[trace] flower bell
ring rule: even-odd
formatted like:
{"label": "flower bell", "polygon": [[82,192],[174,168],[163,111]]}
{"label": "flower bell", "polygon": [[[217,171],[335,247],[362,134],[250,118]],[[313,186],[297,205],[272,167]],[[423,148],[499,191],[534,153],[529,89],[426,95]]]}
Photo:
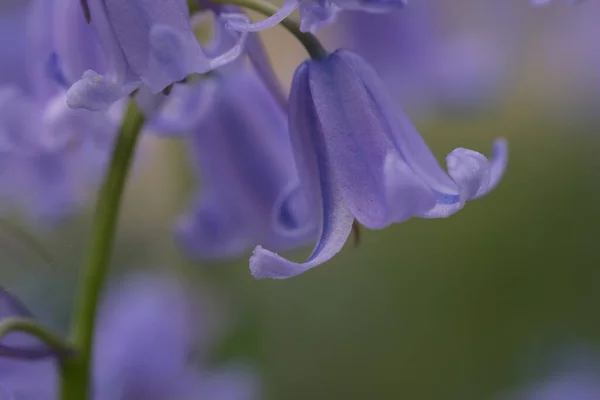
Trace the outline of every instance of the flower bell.
{"label": "flower bell", "polygon": [[15,39],[24,41],[20,49],[27,61],[24,74],[5,75],[0,91],[0,197],[5,203],[25,209],[37,219],[54,222],[71,213],[82,201],[82,189],[97,181],[104,169],[121,117],[121,105],[116,103],[108,112],[94,112],[87,110],[73,110],[66,104],[66,93],[69,84],[88,68],[103,69],[102,51],[91,27],[85,22],[78,3],[70,0],[34,0],[28,6],[28,19],[18,26],[20,30],[11,32]]}
{"label": "flower bell", "polygon": [[[79,80],[73,84],[69,90],[67,99],[71,108],[86,108],[92,110],[103,110],[119,99],[127,95],[145,83],[153,93],[159,93],[171,84],[182,80],[192,73],[205,73],[230,62],[239,56],[242,50],[246,34],[241,34],[233,46],[214,58],[209,58],[198,41],[193,31],[186,0],[87,0],[92,25],[95,29],[105,53],[107,68],[102,73],[92,69],[85,71]],[[221,19],[242,22],[248,19],[242,14],[222,14]]]}
{"label": "flower bell", "polygon": [[[152,128],[160,132],[184,132],[202,183],[202,188],[194,198],[192,208],[179,220],[176,230],[177,239],[189,254],[199,258],[228,258],[237,256],[261,243],[283,250],[305,244],[314,233],[314,223],[299,191],[300,186],[289,140],[285,112],[276,94],[280,90],[270,78],[270,67],[260,55],[260,41],[252,36],[248,37],[252,45],[247,53],[259,68],[247,69],[240,60],[192,85],[179,85],[175,87],[164,107],[154,120]],[[232,34],[225,29],[217,29],[225,44]]]}
{"label": "flower bell", "polygon": [[286,278],[299,274],[328,260],[341,250],[350,233],[355,219],[368,228],[376,230],[413,217],[432,218],[447,217],[461,209],[467,201],[481,197],[494,188],[502,177],[507,161],[506,143],[501,139],[495,143],[491,163],[481,153],[459,147],[446,157],[448,173],[441,168],[432,153],[406,116],[395,105],[378,76],[358,55],[346,50],[338,50],[326,59],[305,61],[296,71],[291,88],[289,111],[289,128],[297,166],[309,206],[315,212],[319,222],[319,238],[312,255],[303,263],[292,262],[259,246],[250,260],[251,273],[258,278]]}

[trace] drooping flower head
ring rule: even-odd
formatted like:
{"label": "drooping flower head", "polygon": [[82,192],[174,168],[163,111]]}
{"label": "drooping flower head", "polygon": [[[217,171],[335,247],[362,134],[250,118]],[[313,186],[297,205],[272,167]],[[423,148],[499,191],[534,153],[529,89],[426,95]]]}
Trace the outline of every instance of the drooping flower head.
{"label": "drooping flower head", "polygon": [[289,109],[289,129],[297,166],[307,201],[320,223],[319,238],[312,255],[303,263],[291,262],[259,246],[250,260],[250,270],[255,277],[285,278],[299,274],[328,260],[343,247],[355,219],[368,228],[377,229],[414,217],[431,218],[447,217],[463,208],[466,202],[485,195],[499,183],[506,165],[506,143],[500,140],[495,143],[491,162],[478,152],[462,148],[456,149],[446,157],[448,173],[441,168],[430,150],[404,113],[396,107],[376,73],[361,57],[347,50],[338,50],[326,59],[305,61],[297,70],[292,84]]}
{"label": "drooping flower head", "polygon": [[17,25],[19,30],[10,32],[16,43],[22,42],[19,57],[28,61],[21,68],[25,73],[14,74],[4,73],[0,87],[0,183],[0,197],[5,207],[11,204],[25,210],[36,218],[54,221],[68,215],[82,201],[84,189],[95,183],[102,172],[121,117],[121,104],[116,104],[107,112],[93,112],[86,110],[71,110],[66,103],[66,92],[69,84],[88,68],[99,68],[103,65],[102,50],[95,40],[94,32],[84,19],[78,3],[68,0],[34,0],[27,5],[27,18]]}
{"label": "drooping flower head", "polygon": [[[176,237],[189,253],[200,258],[216,258],[237,256],[260,243],[282,250],[304,244],[314,233],[314,225],[302,196],[287,131],[287,123],[284,109],[278,97],[279,88],[264,83],[274,81],[260,78],[271,76],[270,68],[254,50],[260,50],[258,39],[252,36],[247,41],[254,44],[247,52],[259,68],[249,69],[240,61],[214,73],[197,83],[175,87],[163,109],[156,117],[154,128],[159,131],[177,131],[185,136],[202,186],[194,197],[192,208],[177,222]],[[226,29],[221,29],[219,34],[228,35]]]}
{"label": "drooping flower head", "polygon": [[[103,110],[116,101],[138,88],[143,84],[148,86],[153,93],[159,93],[171,84],[182,80],[192,73],[205,73],[236,59],[241,52],[245,38],[244,34],[240,35],[236,43],[230,48],[213,58],[208,57],[194,33],[186,0],[87,0],[92,24],[104,49],[107,65],[105,70],[99,72],[92,69],[85,71],[80,79],[71,86],[68,95],[68,104],[74,108],[86,108],[92,110]],[[221,18],[234,21],[247,19],[242,15],[225,15]]]}

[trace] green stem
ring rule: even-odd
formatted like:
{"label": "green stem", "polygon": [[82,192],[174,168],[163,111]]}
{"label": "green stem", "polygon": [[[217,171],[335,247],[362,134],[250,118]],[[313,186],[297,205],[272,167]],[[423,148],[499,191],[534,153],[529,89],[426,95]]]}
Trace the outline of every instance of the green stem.
{"label": "green stem", "polygon": [[[280,23],[284,27],[299,40],[313,59],[320,60],[326,59],[329,53],[320,42],[313,34],[301,31],[299,23],[288,16]],[[269,17],[278,11],[278,7],[264,0],[212,0],[213,3],[218,4],[225,4],[234,5],[252,10]]]}
{"label": "green stem", "polygon": [[91,239],[82,275],[79,295],[72,324],[72,332],[74,343],[79,352],[79,357],[65,361],[62,380],[62,400],[82,400],[87,399],[90,386],[92,355],[96,314],[100,294],[107,276],[110,258],[116,231],[121,199],[139,135],[144,122],[144,116],[132,99],[130,102],[113,151],[109,169],[99,192],[93,224]]}
{"label": "green stem", "polygon": [[37,324],[35,320],[31,319],[12,317],[4,318],[0,323],[0,339],[12,332],[23,332],[28,333],[37,338],[43,343],[59,355],[68,355],[74,353],[74,348],[59,336],[43,326]]}

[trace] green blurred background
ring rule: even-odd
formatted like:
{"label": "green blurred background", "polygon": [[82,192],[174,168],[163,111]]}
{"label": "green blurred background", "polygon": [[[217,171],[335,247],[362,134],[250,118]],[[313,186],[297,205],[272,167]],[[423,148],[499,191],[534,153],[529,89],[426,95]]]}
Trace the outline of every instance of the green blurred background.
{"label": "green blurred background", "polygon": [[[225,333],[213,351],[214,362],[241,360],[256,366],[262,377],[266,399],[371,399],[468,400],[491,399],[537,377],[553,365],[552,354],[568,345],[600,346],[600,317],[596,311],[600,300],[600,157],[600,119],[589,96],[563,95],[568,84],[552,78],[563,75],[540,63],[539,43],[560,14],[555,10],[537,10],[535,27],[529,27],[526,39],[528,51],[515,60],[520,72],[507,96],[481,114],[457,114],[438,111],[414,122],[440,158],[458,146],[487,151],[495,137],[505,136],[510,142],[510,162],[504,181],[490,196],[468,204],[463,211],[445,220],[413,220],[382,231],[362,231],[362,244],[356,249],[350,242],[336,259],[299,277],[283,281],[254,281],[247,270],[247,257],[230,264],[210,265],[186,260],[171,240],[172,222],[186,206],[194,183],[187,164],[184,143],[147,139],[127,193],[113,264],[117,275],[131,269],[169,269],[184,275],[198,291],[209,295],[229,317]],[[2,284],[22,297],[43,321],[65,332],[86,237],[90,229],[90,206],[62,227],[47,229],[28,227],[52,254],[56,263],[47,265],[8,235],[0,240]],[[305,56],[291,39],[278,30],[264,38],[284,83],[288,85],[293,68]],[[600,72],[596,84],[600,94]]]}

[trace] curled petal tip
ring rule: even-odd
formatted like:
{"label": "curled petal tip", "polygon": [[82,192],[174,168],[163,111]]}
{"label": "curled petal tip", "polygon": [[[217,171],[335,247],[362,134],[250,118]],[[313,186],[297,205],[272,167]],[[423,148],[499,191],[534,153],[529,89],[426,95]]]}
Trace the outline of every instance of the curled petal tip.
{"label": "curled petal tip", "polygon": [[498,185],[502,178],[506,169],[508,161],[508,141],[503,138],[499,138],[494,141],[490,163],[490,175],[489,182],[486,188],[474,196],[474,199],[484,196],[492,190]]}
{"label": "curled petal tip", "polygon": [[256,32],[265,30],[274,27],[290,15],[299,5],[299,0],[286,0],[280,9],[274,14],[266,19],[263,20],[256,23],[251,23],[247,19],[246,21],[238,19],[227,21],[227,28],[241,32]]}
{"label": "curled petal tip", "polygon": [[448,155],[446,159],[449,174],[459,187],[463,202],[473,198],[488,188],[490,180],[490,168],[487,158],[480,153],[475,151],[463,148],[457,148]]}
{"label": "curled petal tip", "polygon": [[67,92],[67,104],[74,109],[82,108],[94,111],[102,111],[107,110],[109,106],[125,95],[126,90],[121,86],[109,79],[91,70],[87,70],[79,81],[75,82]]}
{"label": "curled petal tip", "polygon": [[249,262],[249,267],[251,275],[256,279],[264,279],[268,278],[273,279],[286,279],[300,274],[313,267],[289,261],[275,253],[265,249],[261,246],[257,246],[254,250]]}

